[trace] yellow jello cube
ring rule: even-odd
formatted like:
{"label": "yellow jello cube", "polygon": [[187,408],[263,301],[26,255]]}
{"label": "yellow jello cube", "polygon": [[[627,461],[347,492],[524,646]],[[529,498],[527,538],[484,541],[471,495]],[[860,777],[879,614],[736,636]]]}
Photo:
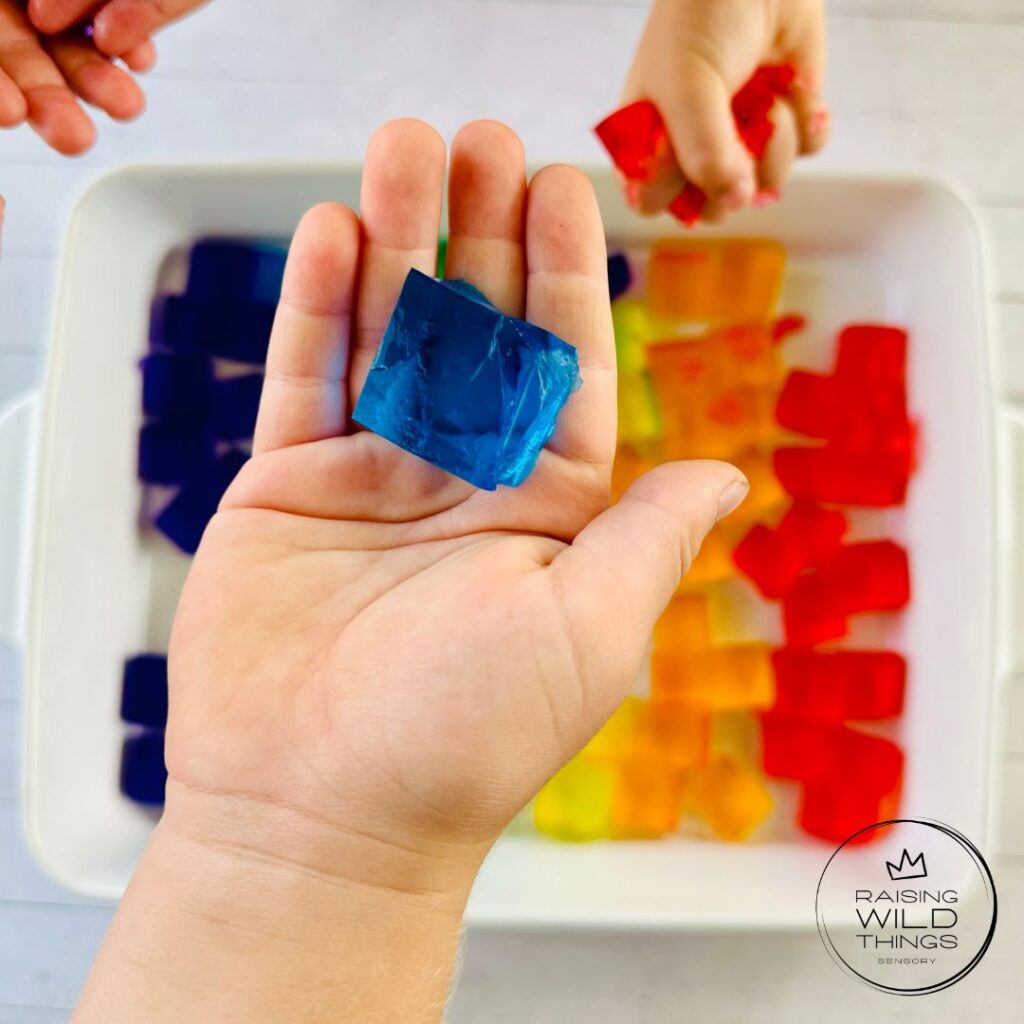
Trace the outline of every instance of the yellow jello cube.
{"label": "yellow jello cube", "polygon": [[618,437],[620,441],[631,442],[645,442],[658,439],[661,433],[661,422],[655,393],[651,379],[644,370],[619,374],[618,381]]}
{"label": "yellow jello cube", "polygon": [[613,765],[576,757],[547,782],[535,799],[533,809],[534,823],[538,831],[560,839],[578,841],[607,837],[612,833],[611,806],[616,778]]}

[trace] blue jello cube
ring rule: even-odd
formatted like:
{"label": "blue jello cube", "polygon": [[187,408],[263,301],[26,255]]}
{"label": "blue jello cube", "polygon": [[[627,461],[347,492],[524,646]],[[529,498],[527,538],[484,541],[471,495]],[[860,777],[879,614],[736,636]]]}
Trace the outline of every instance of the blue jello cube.
{"label": "blue jello cube", "polygon": [[195,554],[207,524],[214,514],[224,493],[249,456],[244,453],[233,449],[221,456],[207,472],[184,487],[156,518],[154,525],[173,543],[188,554]]}
{"label": "blue jello cube", "polygon": [[613,253],[608,256],[607,263],[610,297],[613,301],[627,291],[632,281],[632,274],[629,262],[624,253]]}
{"label": "blue jello cube", "polygon": [[207,356],[195,353],[154,352],[143,358],[140,364],[143,378],[143,410],[146,415],[169,421],[194,421],[205,414],[211,377],[211,363]]}
{"label": "blue jello cube", "polygon": [[123,675],[121,707],[121,718],[126,722],[163,729],[166,724],[168,711],[168,681],[166,656],[158,654],[140,654],[126,660]]}
{"label": "blue jello cube", "polygon": [[197,298],[187,295],[164,295],[154,302],[150,326],[150,342],[154,348],[182,352],[197,352],[245,363],[260,365],[265,362],[276,306],[272,303],[258,303],[249,301]]}
{"label": "blue jello cube", "polygon": [[517,486],[527,477],[554,430],[558,413],[579,382],[577,351],[572,346],[532,323],[503,315],[473,286],[461,281],[438,281],[414,270],[409,273],[353,414],[358,423],[439,467],[484,489],[494,490],[498,484]]}
{"label": "blue jello cube", "polygon": [[197,426],[156,421],[144,424],[139,433],[139,459],[138,464],[139,478],[146,483],[169,485],[185,483],[199,476],[212,465],[215,455],[214,440],[207,429],[201,424]]}
{"label": "blue jello cube", "polygon": [[123,742],[120,775],[120,788],[122,793],[131,800],[138,803],[157,806],[164,804],[167,773],[164,758],[164,731],[147,731],[127,737]]}
{"label": "blue jello cube", "polygon": [[263,374],[248,374],[217,380],[213,386],[210,415],[212,428],[217,437],[224,440],[250,439],[253,435],[263,383]]}
{"label": "blue jello cube", "polygon": [[190,296],[201,298],[254,301],[260,303],[276,304],[279,298],[287,254],[287,246],[275,243],[238,239],[211,239],[196,241],[190,253],[187,292]]}

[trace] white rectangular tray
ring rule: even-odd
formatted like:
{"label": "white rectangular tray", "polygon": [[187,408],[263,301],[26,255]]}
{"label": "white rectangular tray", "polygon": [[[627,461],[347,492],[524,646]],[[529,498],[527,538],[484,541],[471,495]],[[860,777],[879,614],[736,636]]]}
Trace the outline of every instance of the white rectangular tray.
{"label": "white rectangular tray", "polygon": [[[137,361],[146,348],[150,297],[167,252],[207,234],[289,236],[304,209],[326,198],[357,205],[359,169],[351,166],[131,167],[104,176],[80,198],[68,226],[37,448],[37,488],[28,518],[33,538],[28,578],[25,816],[31,848],[49,873],[75,890],[97,897],[118,897],[152,829],[154,818],[119,796],[117,782],[122,723],[117,719],[121,670],[126,654],[165,647],[186,561],[157,536],[137,530],[140,494],[135,472],[139,401]],[[910,327],[910,404],[924,424],[921,465],[906,508],[887,515],[888,525],[910,548],[915,594],[893,641],[911,660],[908,708],[899,734],[909,754],[902,811],[945,821],[984,842],[994,618],[994,506],[983,276],[977,231],[968,207],[946,188],[921,179],[797,178],[780,206],[739,216],[718,234],[773,236],[788,246],[791,263],[783,305],[808,315],[812,324],[802,357],[821,365],[837,327],[852,320],[881,319]],[[569,845],[518,835],[501,841],[486,864],[469,905],[468,921],[477,924],[667,927],[812,927],[815,884],[830,851],[825,844],[789,835],[737,847],[680,838],[657,842]],[[592,174],[610,238],[631,243],[679,231],[668,218],[641,221],[626,209],[609,173]]]}

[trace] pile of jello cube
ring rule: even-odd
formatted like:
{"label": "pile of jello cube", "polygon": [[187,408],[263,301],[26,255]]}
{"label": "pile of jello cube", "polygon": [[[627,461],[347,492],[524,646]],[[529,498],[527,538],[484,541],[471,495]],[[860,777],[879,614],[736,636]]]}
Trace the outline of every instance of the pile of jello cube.
{"label": "pile of jello cube", "polygon": [[[184,291],[163,291],[153,300],[148,352],[140,361],[142,422],[139,433],[138,472],[143,488],[143,528],[158,531],[183,554],[193,554],[226,489],[248,457],[263,381],[263,370],[287,254],[285,245],[260,240],[207,238],[196,241],[188,252]],[[127,726],[121,756],[121,790],[128,798],[143,804],[162,805],[166,775],[162,748],[167,715],[167,662],[163,652],[144,652],[125,659],[120,716]]]}
{"label": "pile of jello cube", "polygon": [[903,708],[907,664],[901,654],[878,645],[853,647],[847,638],[851,622],[878,613],[883,638],[888,618],[909,604],[907,552],[891,538],[873,536],[863,509],[902,505],[914,465],[915,426],[907,410],[905,331],[881,324],[850,324],[833,339],[832,373],[822,374],[790,366],[788,338],[814,326],[775,311],[785,270],[785,251],[771,240],[672,240],[610,256],[609,266],[619,370],[619,444],[613,480],[614,497],[659,461],[718,457],[742,467],[752,485],[745,503],[710,534],[653,634],[650,653],[635,690],[590,744],[546,785],[532,807],[537,830],[560,839],[651,838],[682,830],[733,841],[749,838],[779,803],[806,833],[835,842],[896,813],[904,765],[903,751],[889,736]]}

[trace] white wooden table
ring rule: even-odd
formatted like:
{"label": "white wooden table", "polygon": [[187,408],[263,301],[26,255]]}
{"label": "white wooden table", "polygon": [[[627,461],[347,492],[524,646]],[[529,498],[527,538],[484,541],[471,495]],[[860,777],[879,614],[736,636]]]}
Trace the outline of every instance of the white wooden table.
{"label": "white wooden table", "polygon": [[[371,129],[388,117],[415,114],[450,136],[465,120],[484,115],[508,121],[524,138],[531,161],[602,159],[588,128],[612,106],[647,5],[641,0],[304,0],[214,0],[212,6],[163,37],[159,68],[149,79],[150,111],[134,126],[102,125],[100,144],[86,158],[74,162],[56,159],[26,130],[0,137],[0,189],[9,203],[0,280],[0,404],[40,380],[60,225],[70,199],[102,169],[121,162],[154,159],[360,158]],[[993,806],[999,826],[993,868],[1001,899],[1000,928],[987,957],[965,981],[940,995],[911,999],[883,996],[851,982],[830,963],[815,934],[662,936],[475,934],[469,938],[451,1021],[528,1024],[548,1022],[758,1022],[881,1021],[999,1022],[1024,1019],[1024,700],[1024,621],[1013,622],[1015,639],[999,667]],[[831,56],[828,93],[834,109],[834,141],[818,165],[833,168],[922,170],[949,178],[972,197],[990,243],[995,383],[1006,408],[999,436],[1004,465],[1024,466],[1024,0],[835,0],[830,6]],[[0,647],[0,1024],[65,1021],[112,910],[76,899],[42,877],[30,860],[20,836],[17,770],[20,681],[14,653]],[[1024,550],[1012,550],[1017,591],[1003,608],[1024,609]],[[1024,510],[1024,473],[1004,483]],[[1010,426],[1014,399],[1020,403],[1016,431]]]}

